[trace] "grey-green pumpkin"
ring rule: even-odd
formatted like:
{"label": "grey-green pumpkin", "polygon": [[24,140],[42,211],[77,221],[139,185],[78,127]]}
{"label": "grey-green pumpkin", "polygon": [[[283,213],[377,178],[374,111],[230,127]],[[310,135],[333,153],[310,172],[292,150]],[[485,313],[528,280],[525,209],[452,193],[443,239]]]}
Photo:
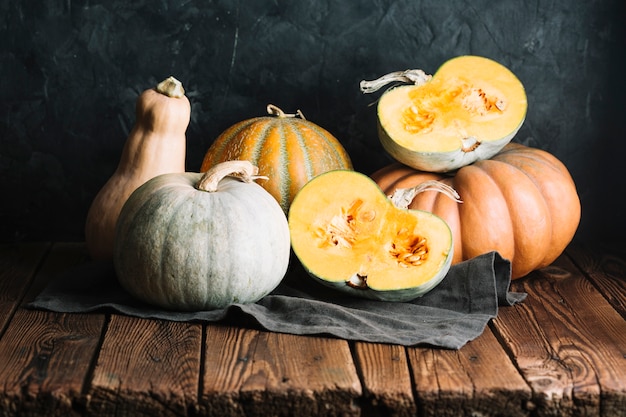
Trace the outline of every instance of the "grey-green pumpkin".
{"label": "grey-green pumpkin", "polygon": [[205,174],[189,173],[164,174],[150,180],[136,190],[124,205],[118,221],[114,251],[114,263],[119,282],[130,294],[147,303],[170,310],[205,310],[221,308],[234,303],[249,303],[256,302],[277,287],[286,273],[290,255],[290,238],[286,216],[277,201],[256,182],[256,168],[246,161],[230,161],[216,166]]}

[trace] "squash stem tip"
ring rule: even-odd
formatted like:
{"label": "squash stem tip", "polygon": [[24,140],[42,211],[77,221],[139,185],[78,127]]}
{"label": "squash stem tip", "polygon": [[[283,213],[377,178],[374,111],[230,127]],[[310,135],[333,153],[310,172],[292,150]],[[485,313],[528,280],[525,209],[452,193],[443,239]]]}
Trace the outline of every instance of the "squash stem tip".
{"label": "squash stem tip", "polygon": [[156,86],[156,90],[160,93],[173,98],[181,98],[185,95],[185,91],[181,82],[172,76],[170,76],[161,82]]}

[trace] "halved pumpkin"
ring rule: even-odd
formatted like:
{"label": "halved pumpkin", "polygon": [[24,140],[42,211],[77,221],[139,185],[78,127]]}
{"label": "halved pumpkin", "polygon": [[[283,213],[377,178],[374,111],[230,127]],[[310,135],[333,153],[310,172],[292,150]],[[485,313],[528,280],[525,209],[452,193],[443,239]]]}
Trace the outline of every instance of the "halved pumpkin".
{"label": "halved pumpkin", "polygon": [[385,150],[398,161],[418,170],[433,172],[451,171],[479,160],[488,159],[510,142],[524,122],[527,108],[527,99],[523,85],[517,77],[506,67],[490,59],[477,56],[460,56],[445,62],[432,77],[425,75],[417,78],[413,84],[400,86],[387,90],[381,97],[378,104],[378,118],[379,138]]}
{"label": "halved pumpkin", "polygon": [[394,206],[372,179],[355,171],[337,170],[322,174],[307,183],[296,196],[292,203],[289,214],[289,225],[293,251],[311,277],[330,287],[359,297],[391,301],[406,301],[421,296],[433,288],[444,278],[450,267],[453,254],[452,234],[447,224],[437,216],[425,211],[401,209]]}

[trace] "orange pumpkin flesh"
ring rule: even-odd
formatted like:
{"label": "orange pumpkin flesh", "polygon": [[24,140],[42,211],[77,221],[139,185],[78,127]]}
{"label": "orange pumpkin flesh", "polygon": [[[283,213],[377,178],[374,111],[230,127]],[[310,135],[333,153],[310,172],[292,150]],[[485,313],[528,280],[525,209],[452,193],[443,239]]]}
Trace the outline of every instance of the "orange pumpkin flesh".
{"label": "orange pumpkin flesh", "polygon": [[237,123],[224,131],[208,149],[203,160],[200,171],[204,172],[219,163],[230,160],[247,160],[259,168],[261,174],[266,176],[270,179],[259,184],[275,197],[286,214],[294,197],[304,184],[319,174],[336,169],[352,169],[352,163],[345,149],[333,135],[321,127],[303,118],[302,114],[292,115],[286,114],[276,107],[269,104],[268,111],[271,115],[248,119]]}
{"label": "orange pumpkin flesh", "polygon": [[400,209],[394,206],[369,177],[354,171],[336,170],[318,176],[304,186],[293,201],[289,214],[289,224],[293,251],[310,275],[323,284],[355,296],[392,301],[405,301],[422,295],[441,281],[449,269],[453,254],[451,233],[446,223],[438,217],[426,212]]}
{"label": "orange pumpkin flesh", "polygon": [[443,64],[431,79],[418,85],[404,85],[390,89],[381,96],[378,105],[379,137],[384,148],[397,160],[416,169],[434,172],[444,172],[454,170],[478,160],[490,158],[512,139],[524,121],[527,107],[527,100],[523,86],[513,73],[499,63],[486,58],[474,56],[462,56],[450,60]]}
{"label": "orange pumpkin flesh", "polygon": [[549,265],[560,255],[572,239],[579,224],[581,212],[580,201],[573,181],[566,167],[556,158],[548,152],[514,143],[510,143],[490,160],[483,160],[462,168],[450,175],[422,172],[398,163],[382,168],[371,176],[386,194],[392,194],[396,189],[409,188],[429,180],[438,180],[453,187],[464,201],[460,205],[431,191],[418,194],[409,206],[409,208],[429,211],[443,218],[451,228],[454,239],[454,263],[494,250],[512,262],[512,278],[519,278],[536,269]]}

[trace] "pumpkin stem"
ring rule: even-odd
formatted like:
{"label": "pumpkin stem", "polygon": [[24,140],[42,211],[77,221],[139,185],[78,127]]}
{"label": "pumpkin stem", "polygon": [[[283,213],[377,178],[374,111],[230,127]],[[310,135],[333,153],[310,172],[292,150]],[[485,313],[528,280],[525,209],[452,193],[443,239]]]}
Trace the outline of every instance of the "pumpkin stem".
{"label": "pumpkin stem", "polygon": [[268,177],[258,175],[258,167],[254,166],[251,162],[243,160],[233,160],[231,161],[225,161],[214,166],[205,173],[196,185],[196,188],[203,191],[212,192],[217,191],[218,185],[221,180],[228,176],[237,178],[246,183],[250,183],[257,179],[268,179]]}
{"label": "pumpkin stem", "polygon": [[393,72],[382,76],[377,79],[370,81],[364,80],[360,82],[360,88],[363,93],[372,93],[377,91],[381,88],[391,83],[398,83],[396,82],[418,85],[416,86],[422,85],[431,80],[432,76],[427,74],[423,71],[418,69]]}
{"label": "pumpkin stem", "polygon": [[479,140],[472,136],[461,139],[462,145],[461,151],[465,153],[467,153],[475,151],[481,144]]}
{"label": "pumpkin stem", "polygon": [[367,281],[367,276],[356,273],[347,280],[346,279],[346,284],[350,287],[357,289],[361,289],[363,290],[368,288]]}
{"label": "pumpkin stem", "polygon": [[170,76],[161,82],[156,86],[156,90],[160,93],[173,98],[181,98],[184,96],[185,92],[181,82],[172,76]]}
{"label": "pumpkin stem", "polygon": [[458,203],[462,203],[459,194],[451,187],[445,184],[435,180],[426,181],[414,187],[408,188],[397,188],[390,197],[389,197],[394,205],[399,208],[407,209],[417,194],[426,191],[436,191],[442,193]]}
{"label": "pumpkin stem", "polygon": [[303,114],[300,110],[297,110],[295,114],[287,114],[283,112],[280,108],[272,104],[268,104],[267,109],[268,114],[273,115],[274,115],[280,118],[291,117],[299,117],[304,120],[306,120],[306,119]]}

